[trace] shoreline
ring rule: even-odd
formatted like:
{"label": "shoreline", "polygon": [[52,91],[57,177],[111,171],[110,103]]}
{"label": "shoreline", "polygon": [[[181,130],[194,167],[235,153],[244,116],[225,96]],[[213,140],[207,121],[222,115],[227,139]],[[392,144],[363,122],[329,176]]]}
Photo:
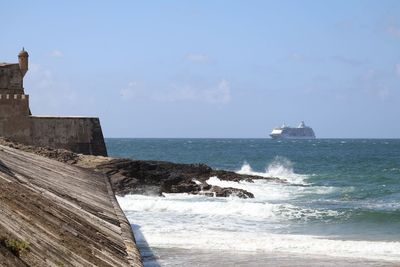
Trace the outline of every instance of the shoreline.
{"label": "shoreline", "polygon": [[[243,213],[243,209],[231,211],[237,215],[229,218],[223,209],[231,209],[239,205],[247,207],[253,200],[228,199],[213,199],[211,203],[203,196],[190,196],[186,194],[172,194],[165,198],[136,195],[128,195],[123,198],[117,198],[121,206],[133,227],[139,248],[143,249],[150,245],[152,250],[163,249],[179,249],[190,248],[194,251],[206,248],[209,253],[224,253],[224,251],[239,252],[245,255],[257,254],[263,257],[277,253],[304,257],[338,259],[345,261],[372,262],[383,262],[400,265],[399,242],[372,241],[335,238],[328,236],[288,233],[273,233],[267,224],[259,228],[238,228],[237,224],[246,227],[246,221],[250,226],[251,214]],[[244,217],[242,222],[236,220],[236,216]]]}
{"label": "shoreline", "polygon": [[[372,260],[338,257],[323,256],[310,254],[303,254],[275,252],[271,253],[255,252],[252,253],[240,251],[224,250],[208,250],[192,249],[170,248],[161,248],[153,247],[152,250],[154,257],[143,258],[145,267],[167,266],[181,266],[186,265],[216,267],[221,266],[221,261],[227,266],[257,267],[260,266],[299,266],[303,267],[312,266],[329,266],[334,267],[339,266],[360,267],[367,266],[380,267],[399,266],[400,261],[394,261]],[[157,259],[157,263],[153,262]]]}

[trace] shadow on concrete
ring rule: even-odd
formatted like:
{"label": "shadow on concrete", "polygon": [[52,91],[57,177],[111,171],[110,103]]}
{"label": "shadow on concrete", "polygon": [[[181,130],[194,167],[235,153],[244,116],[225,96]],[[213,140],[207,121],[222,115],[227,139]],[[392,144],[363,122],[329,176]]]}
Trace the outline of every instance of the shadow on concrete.
{"label": "shadow on concrete", "polygon": [[140,229],[140,226],[135,224],[131,224],[132,230],[133,230],[137,245],[143,261],[144,267],[161,267],[161,266],[157,261],[157,257],[153,251],[150,247],[143,234]]}
{"label": "shadow on concrete", "polygon": [[15,177],[15,175],[0,159],[0,172],[7,174],[8,176]]}

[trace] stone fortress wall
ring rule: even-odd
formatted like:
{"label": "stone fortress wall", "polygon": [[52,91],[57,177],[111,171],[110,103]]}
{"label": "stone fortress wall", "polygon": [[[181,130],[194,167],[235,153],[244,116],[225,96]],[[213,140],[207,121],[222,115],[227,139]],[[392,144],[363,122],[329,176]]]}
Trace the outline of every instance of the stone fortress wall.
{"label": "stone fortress wall", "polygon": [[57,117],[31,116],[33,137],[35,145],[49,147],[66,148],[72,151],[84,154],[93,155],[101,155],[106,156],[107,154],[99,119],[94,117]]}
{"label": "stone fortress wall", "polygon": [[78,153],[93,155],[107,156],[107,152],[99,119],[94,117],[67,117],[45,116],[32,116],[29,107],[29,95],[24,94],[23,83],[23,78],[28,69],[28,53],[23,49],[19,55],[19,63],[14,64],[6,63],[0,63],[0,135],[15,141],[31,145],[55,148],[63,148]]}

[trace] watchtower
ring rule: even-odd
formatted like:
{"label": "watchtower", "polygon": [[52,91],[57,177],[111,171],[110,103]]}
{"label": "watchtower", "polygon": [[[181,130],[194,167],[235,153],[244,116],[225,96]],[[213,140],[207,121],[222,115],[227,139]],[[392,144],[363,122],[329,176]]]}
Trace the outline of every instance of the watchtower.
{"label": "watchtower", "polygon": [[0,136],[9,138],[22,143],[38,146],[68,149],[78,153],[107,156],[107,152],[99,119],[95,117],[86,117],[32,116],[29,105],[29,96],[25,94],[23,84],[23,79],[28,70],[29,53],[23,48],[18,55],[18,63],[0,63]]}
{"label": "watchtower", "polygon": [[28,70],[28,61],[29,55],[27,51],[25,51],[24,46],[18,55],[19,62],[19,66],[21,71],[22,77],[23,78]]}

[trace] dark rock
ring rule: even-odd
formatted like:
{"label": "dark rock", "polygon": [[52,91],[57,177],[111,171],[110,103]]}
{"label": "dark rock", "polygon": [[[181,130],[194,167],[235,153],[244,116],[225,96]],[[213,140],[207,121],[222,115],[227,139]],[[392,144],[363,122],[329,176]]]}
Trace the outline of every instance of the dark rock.
{"label": "dark rock", "polygon": [[207,183],[203,183],[202,186],[202,188],[201,188],[203,191],[208,190],[210,190],[212,186]]}
{"label": "dark rock", "polygon": [[[123,195],[131,193],[135,193],[152,192],[156,194],[169,193],[183,193],[213,195],[220,197],[235,195],[242,198],[253,198],[254,195],[244,190],[235,188],[223,188],[207,184],[206,181],[211,177],[216,176],[222,180],[238,182],[243,181],[251,182],[255,179],[264,179],[276,182],[284,182],[277,178],[268,178],[250,175],[242,175],[234,172],[221,170],[215,170],[204,164],[182,164],[160,161],[150,161],[123,159],[114,159],[96,166],[97,170],[108,175],[114,190],[119,195]],[[146,188],[151,188],[151,190],[146,190]],[[195,178],[198,182],[194,182]]]}
{"label": "dark rock", "polygon": [[162,182],[160,188],[160,194],[163,193],[190,193],[195,194],[201,190],[201,189],[200,185],[196,184],[192,179],[188,179],[181,176],[173,176]]}
{"label": "dark rock", "polygon": [[197,194],[200,190],[200,186],[194,183],[185,183],[181,184],[173,185],[171,188],[171,193],[186,193]]}
{"label": "dark rock", "polygon": [[213,193],[215,193],[215,196],[219,197],[223,197],[236,196],[240,198],[245,198],[243,199],[250,198],[254,198],[254,196],[252,193],[245,190],[236,188],[228,187],[223,188],[218,186],[212,186],[211,190],[209,190]]}
{"label": "dark rock", "polygon": [[138,179],[137,179],[134,177],[128,177],[125,175],[119,172],[115,172],[112,176],[113,177],[112,181],[113,187],[121,188],[120,189],[120,194],[124,194],[135,193],[134,189],[138,187]]}
{"label": "dark rock", "polygon": [[[67,163],[94,170],[98,172],[106,174],[109,178],[114,191],[116,195],[137,194],[146,194],[155,195],[165,193],[179,193],[202,194],[212,196],[224,197],[234,195],[244,198],[249,198],[254,197],[251,193],[244,190],[233,188],[223,188],[209,185],[206,181],[211,177],[216,176],[221,180],[237,182],[243,181],[252,182],[257,179],[262,179],[275,182],[285,182],[285,181],[274,177],[268,178],[251,175],[244,175],[229,171],[219,170],[215,170],[204,164],[180,164],[162,161],[122,159],[115,159],[103,157],[96,157],[79,155],[68,150],[37,147],[19,144],[0,137],[0,144],[16,148],[17,149],[33,153]],[[0,171],[6,172],[7,170],[0,166]]]}

